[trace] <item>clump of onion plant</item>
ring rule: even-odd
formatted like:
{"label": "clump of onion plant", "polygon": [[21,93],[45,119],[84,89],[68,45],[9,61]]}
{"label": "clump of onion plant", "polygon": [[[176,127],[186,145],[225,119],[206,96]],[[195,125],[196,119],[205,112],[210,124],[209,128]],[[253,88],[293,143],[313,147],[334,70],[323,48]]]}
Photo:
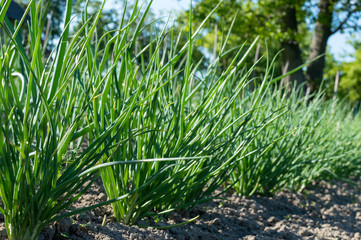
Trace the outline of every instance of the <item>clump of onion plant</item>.
{"label": "clump of onion plant", "polygon": [[[79,149],[95,122],[87,116],[92,109],[93,103],[102,93],[107,91],[103,84],[105,78],[102,71],[96,78],[80,79],[81,72],[92,72],[101,67],[95,64],[91,40],[100,17],[101,11],[90,18],[73,36],[69,37],[69,29],[72,1],[67,1],[65,15],[65,27],[58,44],[50,56],[44,62],[42,37],[45,20],[42,2],[30,1],[22,20],[14,27],[4,15],[11,0],[1,1],[0,21],[2,34],[0,52],[0,194],[2,205],[0,209],[5,218],[5,224],[9,239],[37,239],[38,234],[47,224],[84,210],[66,211],[72,203],[78,199],[90,185],[97,170],[115,147],[109,137],[114,137],[124,126],[124,119],[128,118],[137,106],[138,102],[134,100],[141,91],[136,91],[134,97],[129,96],[107,127],[99,132],[97,138],[90,142],[88,147],[79,152],[71,159],[65,159],[70,156],[67,152],[72,148]],[[28,40],[29,51],[26,52],[18,35],[27,13],[31,16],[31,22],[26,24],[30,27]]]}
{"label": "clump of onion plant", "polygon": [[348,175],[357,175],[360,171],[359,159],[361,152],[358,147],[360,135],[356,130],[355,125],[359,116],[354,116],[350,108],[335,100],[326,100],[321,91],[310,96],[295,88],[288,92],[273,86],[273,90],[268,91],[262,100],[263,106],[254,117],[262,119],[270,113],[278,109],[285,110],[283,114],[264,129],[251,144],[250,150],[262,148],[263,150],[241,160],[232,175],[232,181],[235,189],[239,194],[249,196],[255,193],[268,194],[287,188],[294,190],[301,190],[314,180],[332,177],[344,177]]}
{"label": "clump of onion plant", "polygon": [[[201,202],[209,200],[216,189],[226,182],[239,160],[253,153],[246,150],[254,138],[277,114],[273,113],[255,126],[248,123],[252,120],[253,113],[260,102],[256,96],[246,111],[234,115],[234,109],[239,107],[242,101],[241,97],[255,66],[246,71],[243,64],[256,42],[251,43],[246,51],[244,46],[236,51],[233,61],[223,72],[217,70],[226,46],[225,40],[218,57],[201,76],[200,62],[193,62],[192,50],[203,23],[193,32],[189,31],[187,44],[180,45],[180,35],[165,27],[155,36],[150,36],[149,44],[144,46],[140,44],[138,54],[133,47],[143,26],[148,7],[140,18],[136,2],[130,21],[136,25],[124,25],[122,20],[118,29],[112,37],[106,41],[106,47],[100,52],[96,47],[95,56],[102,55],[101,68],[88,73],[84,73],[83,78],[90,78],[103,84],[105,90],[100,97],[93,101],[93,111],[89,111],[89,118],[95,123],[90,128],[90,134],[94,140],[111,124],[127,102],[134,100],[141,104],[122,120],[123,127],[120,133],[111,140],[117,150],[110,154],[109,162],[126,161],[129,165],[114,165],[101,171],[102,180],[109,198],[118,198],[129,192],[135,193],[112,204],[116,219],[126,224],[134,224],[143,218],[170,212],[175,209],[191,207]],[[177,163],[167,161],[147,162],[137,163],[136,159],[172,158],[185,158]],[[119,60],[116,66],[107,63],[106,55]],[[267,88],[265,81],[258,90],[260,97]],[[134,41],[127,46],[125,39],[131,39]],[[103,72],[111,72],[102,78],[99,77]],[[190,26],[192,26],[192,15],[190,14]],[[268,72],[273,68],[269,67]]]}

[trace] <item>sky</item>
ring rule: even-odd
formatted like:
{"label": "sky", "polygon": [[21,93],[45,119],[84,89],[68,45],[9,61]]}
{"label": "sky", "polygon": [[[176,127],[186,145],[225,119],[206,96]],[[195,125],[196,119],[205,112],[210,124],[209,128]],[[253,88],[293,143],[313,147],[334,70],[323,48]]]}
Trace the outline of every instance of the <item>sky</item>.
{"label": "sky", "polygon": [[[348,55],[353,54],[354,50],[347,42],[351,35],[347,34],[336,33],[330,37],[328,41],[328,46],[330,51],[334,56],[337,61],[352,61],[352,57],[346,56]],[[190,0],[153,0],[152,9],[155,14],[159,16],[168,17],[171,12],[183,11],[189,9]],[[112,0],[107,0],[107,7],[112,7]],[[361,33],[360,36],[361,38]]]}
{"label": "sky", "polygon": [[330,49],[330,51],[334,56],[336,60],[341,61],[352,61],[352,57],[345,56],[343,55],[348,55],[353,53],[354,51],[353,47],[349,44],[347,44],[347,42],[351,35],[347,34],[336,33],[330,37],[328,41],[328,45]]}

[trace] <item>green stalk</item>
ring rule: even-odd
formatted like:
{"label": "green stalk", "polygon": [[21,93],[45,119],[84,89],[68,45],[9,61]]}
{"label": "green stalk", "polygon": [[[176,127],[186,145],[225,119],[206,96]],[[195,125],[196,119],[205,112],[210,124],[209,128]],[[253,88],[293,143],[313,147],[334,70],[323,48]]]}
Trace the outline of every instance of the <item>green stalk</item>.
{"label": "green stalk", "polygon": [[54,95],[56,90],[56,86],[58,86],[58,81],[59,81],[64,62],[63,63],[66,47],[67,47],[69,31],[69,25],[71,14],[73,0],[67,0],[66,3],[66,8],[65,12],[64,25],[65,27],[63,32],[62,35],[59,52],[58,50],[58,54],[56,58],[55,65],[55,71],[52,77],[49,88],[50,89],[48,97],[49,100],[53,98]]}

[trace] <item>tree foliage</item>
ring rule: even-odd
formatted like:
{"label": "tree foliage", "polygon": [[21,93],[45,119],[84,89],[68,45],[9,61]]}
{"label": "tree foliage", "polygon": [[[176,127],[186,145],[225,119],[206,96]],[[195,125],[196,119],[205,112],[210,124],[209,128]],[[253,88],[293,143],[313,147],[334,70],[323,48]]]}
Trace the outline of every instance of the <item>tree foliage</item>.
{"label": "tree foliage", "polygon": [[[233,19],[235,16],[235,21],[232,29],[232,33],[229,40],[230,48],[238,46],[244,42],[253,40],[258,35],[267,42],[268,48],[262,45],[261,55],[265,55],[267,50],[272,56],[281,48],[285,49],[282,58],[280,58],[278,66],[280,73],[282,68],[289,70],[301,64],[306,62],[306,59],[310,61],[319,56],[326,53],[327,41],[330,36],[335,33],[340,31],[344,32],[347,31],[351,32],[360,29],[360,25],[356,23],[361,19],[361,2],[352,0],[323,0],[319,1],[311,0],[297,0],[293,1],[289,0],[269,0],[259,1],[249,0],[245,1],[229,0],[225,0],[218,9],[212,19],[207,25],[204,34],[205,38],[202,47],[208,50],[208,52],[214,52],[215,44],[216,39],[221,39],[230,27]],[[318,60],[310,64],[307,70],[307,78],[310,83],[311,90],[317,90],[324,76],[325,57],[320,57]],[[211,10],[218,2],[217,0],[198,0],[194,7],[194,13],[195,21],[201,22],[204,18],[205,14]],[[186,21],[188,12],[178,18],[180,23]],[[291,75],[292,80],[297,77],[301,79],[303,74],[300,70],[300,75]]]}
{"label": "tree foliage", "polygon": [[342,66],[341,70],[342,76],[340,83],[340,92],[341,96],[343,96],[347,97],[350,101],[354,102],[358,101],[359,103],[361,100],[361,67],[360,69],[361,63],[361,40],[357,40],[351,43],[353,45],[355,49],[354,60],[350,62],[343,63]]}

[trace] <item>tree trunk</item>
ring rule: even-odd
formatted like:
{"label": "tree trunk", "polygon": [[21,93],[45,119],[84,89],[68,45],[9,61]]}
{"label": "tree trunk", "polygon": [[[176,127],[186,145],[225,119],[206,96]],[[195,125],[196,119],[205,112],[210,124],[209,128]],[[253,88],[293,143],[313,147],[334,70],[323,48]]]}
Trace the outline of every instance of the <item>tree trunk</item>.
{"label": "tree trunk", "polygon": [[[281,21],[282,31],[288,34],[288,38],[281,43],[283,49],[282,56],[282,66],[286,72],[290,71],[298,67],[303,64],[300,48],[295,36],[298,32],[298,22],[297,22],[295,5],[289,4],[285,4],[283,8],[281,9],[282,13]],[[289,91],[294,83],[298,86],[305,82],[305,78],[302,69],[282,79],[281,84],[286,87]]]}
{"label": "tree trunk", "polygon": [[[319,9],[318,17],[310,48],[310,53],[308,59],[310,61],[326,52],[326,48],[328,39],[331,35],[331,31],[333,10],[333,5],[332,0],[320,0],[318,5]],[[325,66],[325,55],[324,55],[318,59],[310,64],[307,69],[306,77],[308,86],[311,92],[317,91],[322,83],[324,66]]]}
{"label": "tree trunk", "polygon": [[[286,73],[298,67],[303,64],[301,53],[298,42],[296,41],[290,41],[292,40],[285,42],[282,43],[282,48],[284,49],[282,57],[283,61],[282,65],[284,69],[285,74]],[[292,87],[294,83],[298,86],[299,86],[305,82],[305,78],[302,69],[282,79],[282,85],[286,86],[286,87],[289,91]]]}

